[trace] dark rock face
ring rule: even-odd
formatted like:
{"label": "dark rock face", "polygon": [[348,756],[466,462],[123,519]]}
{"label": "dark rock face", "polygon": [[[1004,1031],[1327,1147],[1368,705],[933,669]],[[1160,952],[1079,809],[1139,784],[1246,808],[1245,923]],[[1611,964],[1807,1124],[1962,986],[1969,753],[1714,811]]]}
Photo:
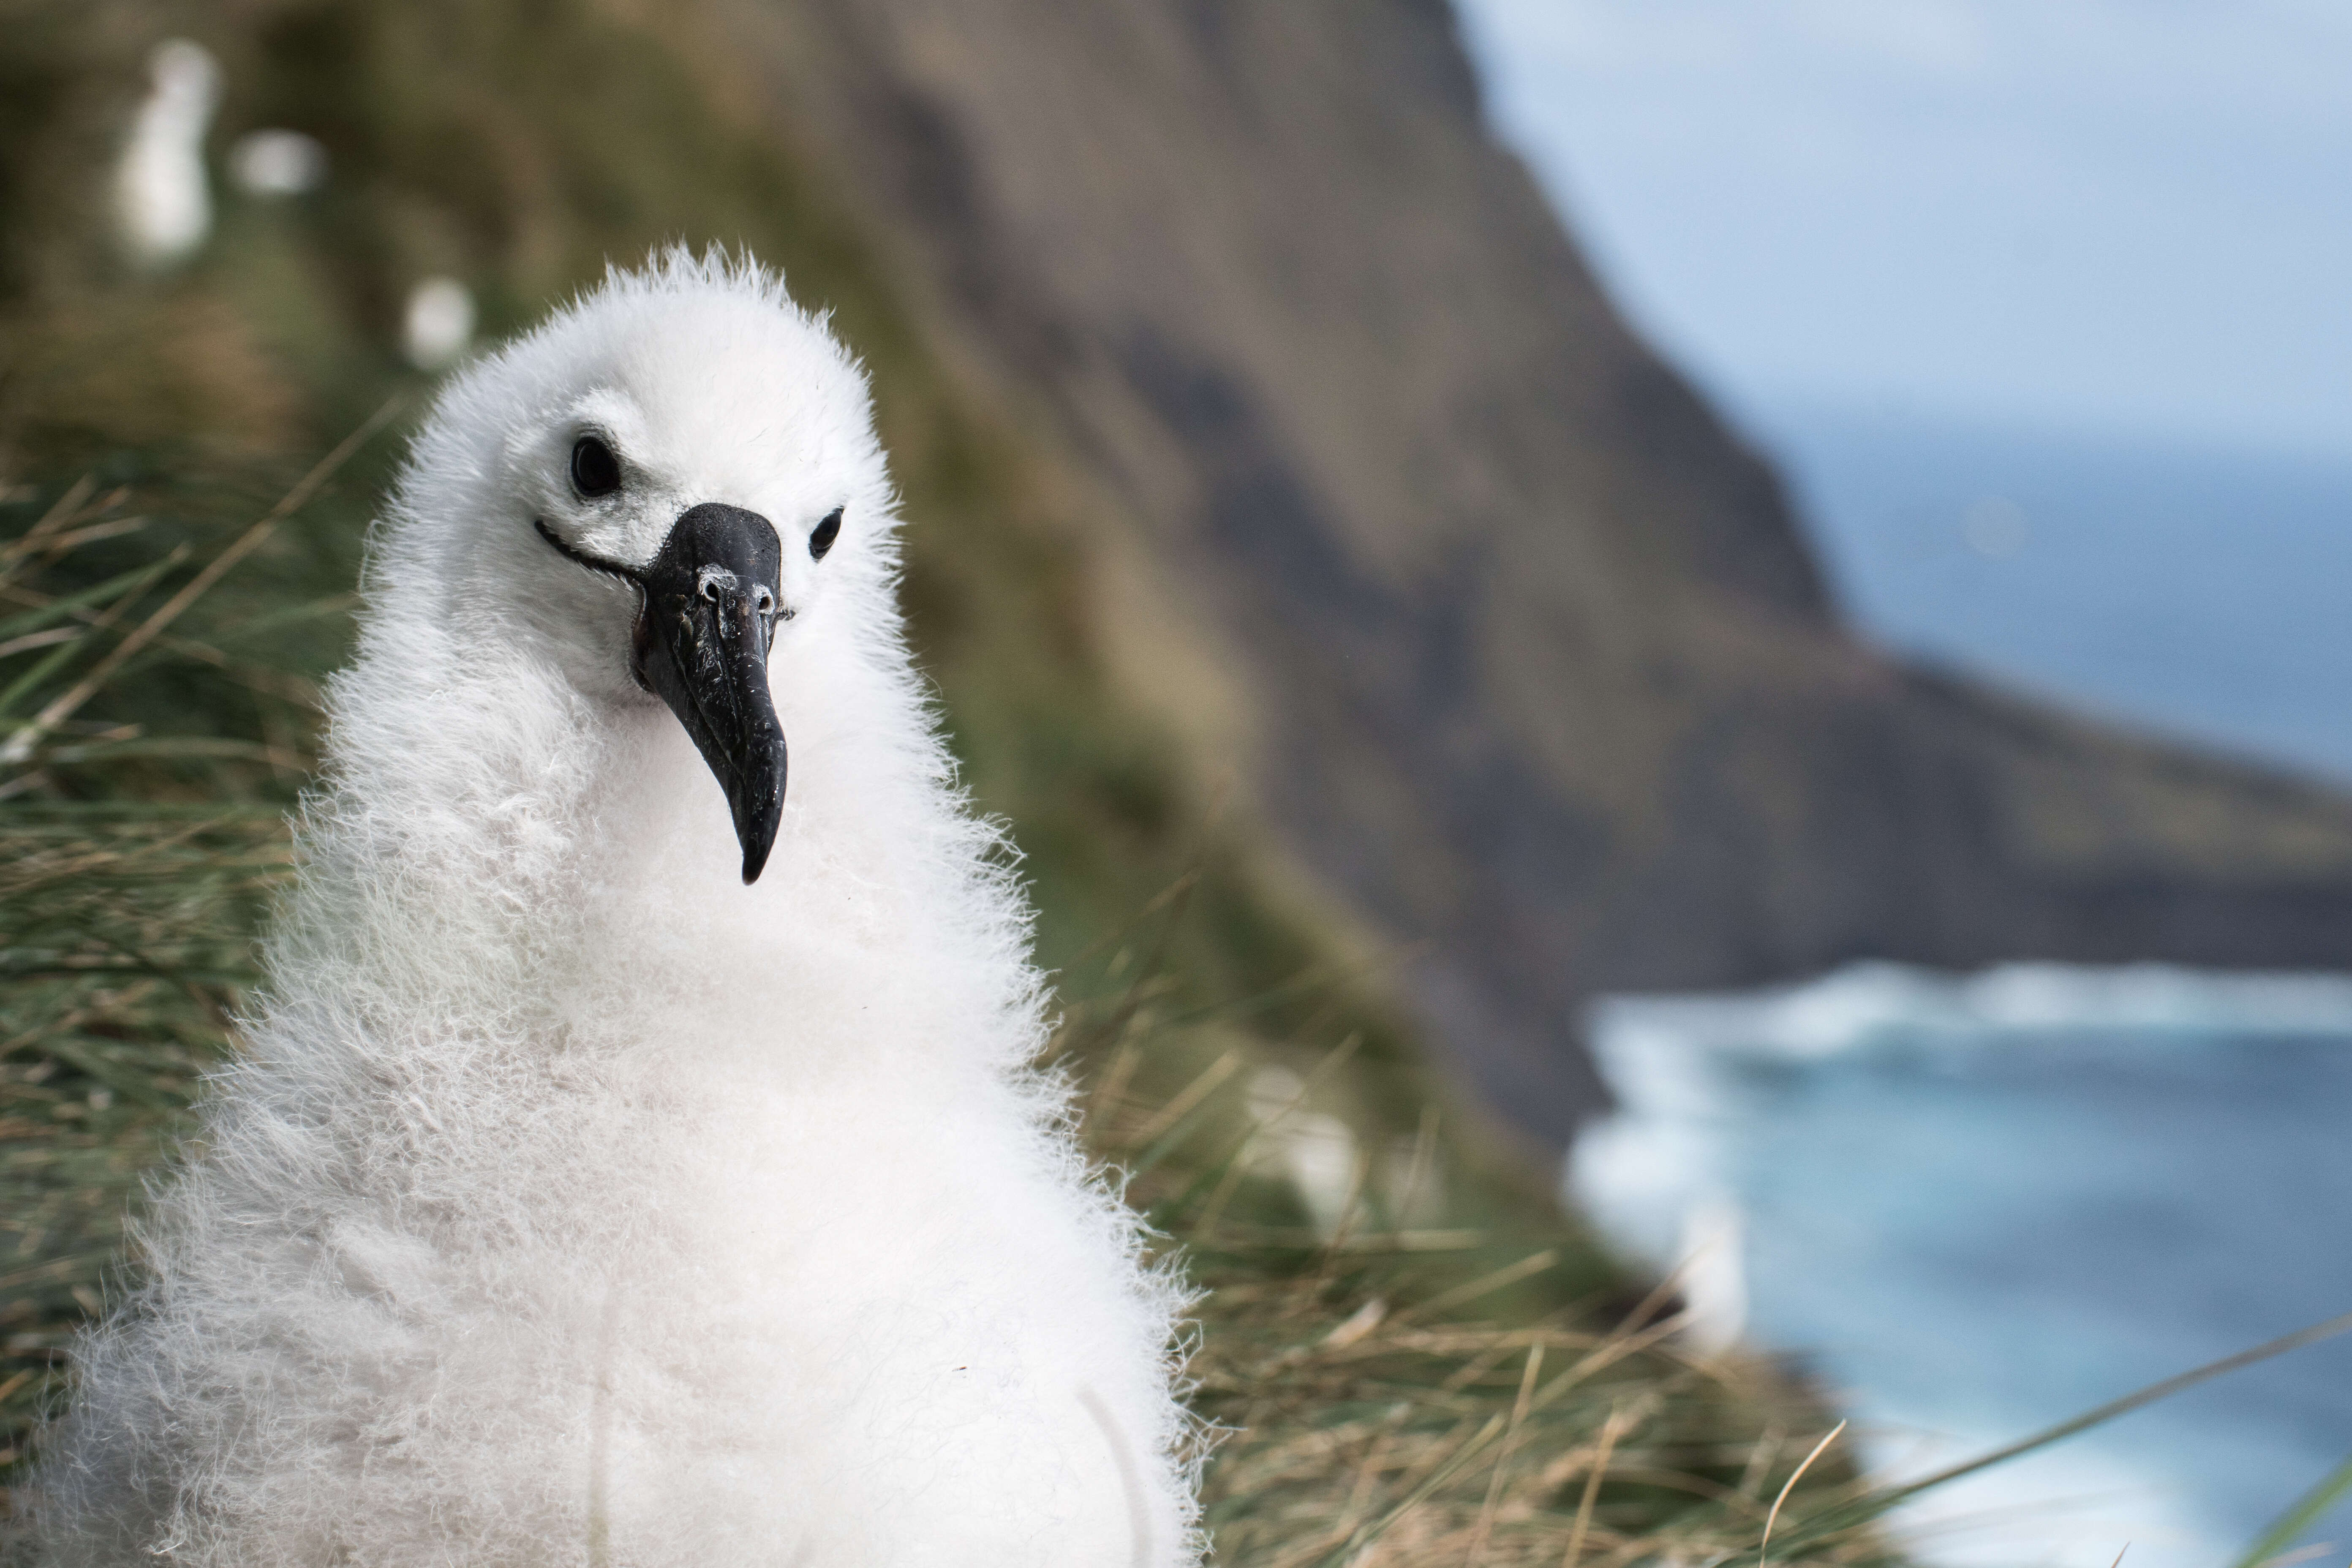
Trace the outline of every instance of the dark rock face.
{"label": "dark rock face", "polygon": [[1769,471],[1620,322],[1522,166],[1489,139],[1449,8],[1438,0],[806,0],[781,10],[738,0],[717,10],[775,123],[828,163],[903,249],[908,279],[973,363],[1118,505],[1192,620],[1241,673],[1257,720],[1257,803],[1298,857],[1380,929],[1414,946],[1411,987],[1440,1046],[1522,1126],[1560,1141],[1601,1098],[1575,1037],[1580,1003],[1601,989],[1754,984],[1869,955],[1964,966],[2008,957],[2334,965],[2352,957],[2352,805],[2308,787],[2132,740],[1885,658],[1843,630]]}

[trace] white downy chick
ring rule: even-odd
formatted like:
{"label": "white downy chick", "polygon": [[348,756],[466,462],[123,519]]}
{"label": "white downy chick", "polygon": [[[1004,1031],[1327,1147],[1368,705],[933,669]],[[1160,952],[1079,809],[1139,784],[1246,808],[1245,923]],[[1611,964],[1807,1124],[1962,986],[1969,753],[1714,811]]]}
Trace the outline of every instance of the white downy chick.
{"label": "white downy chick", "polygon": [[972,816],[900,634],[892,496],[859,368],[765,271],[673,249],[457,376],[422,432],[373,542],[356,662],[331,682],[324,778],[298,824],[302,871],[272,937],[243,1053],[214,1079],[197,1151],[156,1197],[142,1237],[152,1281],[83,1344],[77,1396],[37,1477],[37,1534],[56,1564],[177,1563],[204,1568],[792,1564],[805,1568],[1167,1568],[1198,1562],[1188,1421],[1175,1394],[1178,1283],[1142,1262],[1138,1219],[1087,1169],[1058,1085],[1032,1068],[1045,1034],[1026,908],[998,830]]}
{"label": "white downy chick", "polygon": [[152,90],[136,112],[121,162],[115,170],[113,197],[121,237],[135,259],[150,268],[164,268],[184,259],[201,245],[213,226],[212,204],[203,145],[220,96],[220,70],[211,52],[190,40],[172,38],[156,47],[150,58]]}

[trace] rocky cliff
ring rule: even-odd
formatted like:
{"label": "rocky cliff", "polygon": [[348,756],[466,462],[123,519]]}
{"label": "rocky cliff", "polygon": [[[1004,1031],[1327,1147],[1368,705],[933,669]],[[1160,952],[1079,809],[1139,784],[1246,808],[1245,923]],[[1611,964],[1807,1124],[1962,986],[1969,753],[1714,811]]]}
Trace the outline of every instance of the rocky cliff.
{"label": "rocky cliff", "polygon": [[1873,955],[1961,967],[2011,957],[2332,966],[2352,956],[2352,805],[2314,788],[2126,737],[1894,659],[1856,641],[1830,604],[1774,476],[1619,319],[1522,165],[1496,143],[1444,0],[717,0],[711,12],[755,110],[837,173],[929,315],[1016,415],[1091,485],[1091,515],[1133,547],[1144,595],[1164,598],[1198,655],[1130,648],[1129,665],[1188,731],[1198,767],[1231,763],[1283,846],[1403,952],[1407,987],[1441,1047],[1530,1131],[1559,1140],[1599,1099],[1575,1036],[1580,1004],[1601,989],[1743,984]]}
{"label": "rocky cliff", "polygon": [[[1460,1072],[1529,1129],[1557,1142],[1600,1099],[1576,1037],[1580,1005],[1600,990],[1748,984],[1874,954],[1961,967],[2011,956],[2332,966],[2352,955],[2352,804],[2292,782],[2149,744],[1888,658],[1842,626],[1770,471],[1619,320],[1523,168],[1489,136],[1448,7],[1430,0],[243,0],[215,8],[134,0],[89,9],[0,0],[15,47],[0,67],[0,479],[64,485],[79,472],[299,471],[406,380],[393,353],[404,292],[427,272],[467,279],[492,331],[521,326],[601,265],[667,237],[747,243],[786,268],[866,357],[914,524],[910,601],[978,791],[1029,846],[1052,960],[1073,965],[1167,881],[1205,806],[1223,800],[1198,951],[1176,963],[1213,994],[1260,990],[1309,960],[1265,933],[1352,923]],[[328,147],[333,177],[300,202],[221,195],[219,230],[183,273],[131,275],[104,244],[102,170],[139,91],[146,42],[191,30],[220,53],[227,89],[214,153],[245,128],[292,125]],[[352,525],[324,515],[306,529],[317,584],[348,583]]]}

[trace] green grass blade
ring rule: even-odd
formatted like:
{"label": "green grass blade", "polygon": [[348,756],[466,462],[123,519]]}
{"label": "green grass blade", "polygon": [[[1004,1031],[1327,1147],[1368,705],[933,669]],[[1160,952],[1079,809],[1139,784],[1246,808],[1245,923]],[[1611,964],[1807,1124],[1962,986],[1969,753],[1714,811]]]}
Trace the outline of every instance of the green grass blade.
{"label": "green grass blade", "polygon": [[2352,1331],[2352,1313],[2347,1313],[2161,1381],[2006,1447],[1895,1489],[1888,1501],[1897,1501],[2048,1447],[2210,1379]]}
{"label": "green grass blade", "polygon": [[171,563],[170,557],[131,569],[95,585],[0,620],[0,640],[37,631],[126,587],[142,588]]}
{"label": "green grass blade", "polygon": [[73,640],[57,645],[42,658],[0,692],[0,721],[4,721],[25,693],[36,690],[83,650],[89,639],[86,635]]}
{"label": "green grass blade", "polygon": [[2283,1553],[2331,1508],[2352,1492],[2352,1458],[2347,1458],[2272,1524],[2243,1553],[2233,1568],[2260,1568]]}
{"label": "green grass blade", "polygon": [[[58,646],[0,692],[0,721],[13,713],[20,700],[32,691],[86,647],[89,639],[87,636]],[[124,574],[101,586],[106,589],[122,589],[113,601],[113,605],[129,605],[181,559],[176,553]],[[100,592],[92,590],[89,595],[74,596],[79,600]]]}
{"label": "green grass blade", "polygon": [[[1814,1546],[1881,1519],[1909,1500],[1967,1477],[2029,1455],[2231,1372],[2352,1331],[2352,1313],[2347,1313],[2153,1384],[2013,1443],[1909,1483],[1871,1490],[1809,1516],[1782,1537],[1791,1548]],[[2332,1496],[2318,1504],[2324,1510]]]}

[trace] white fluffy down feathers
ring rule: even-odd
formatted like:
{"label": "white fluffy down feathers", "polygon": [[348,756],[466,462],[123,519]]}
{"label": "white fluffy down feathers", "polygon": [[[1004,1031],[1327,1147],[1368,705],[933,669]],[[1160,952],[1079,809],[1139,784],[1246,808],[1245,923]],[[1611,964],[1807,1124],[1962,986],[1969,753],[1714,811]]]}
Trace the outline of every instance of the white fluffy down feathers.
{"label": "white fluffy down feathers", "polygon": [[[1142,1261],[1137,1220],[1086,1167],[1057,1083],[1032,1068],[1045,1029],[1025,905],[997,831],[969,810],[899,633],[893,502],[859,368],[758,268],[674,250],[604,285],[447,386],[374,537],[357,659],[331,683],[325,778],[299,824],[303,869],[267,950],[268,989],[210,1093],[201,1143],[157,1196],[142,1237],[152,1283],[83,1344],[78,1395],[38,1476],[40,1542],[58,1566],[163,1562],[214,1568],[789,1564],[813,1568],[1170,1568],[1199,1559],[1172,1333],[1181,1289]],[[646,561],[684,508],[715,500],[771,520],[785,560],[770,677],[793,767],[766,875],[745,888],[725,800],[677,719],[628,678],[635,593],[550,549],[536,519],[606,559]],[[570,444],[587,427],[609,435],[627,479],[616,497],[583,500],[565,478]],[[808,531],[844,506],[838,546],[812,560]]]}

